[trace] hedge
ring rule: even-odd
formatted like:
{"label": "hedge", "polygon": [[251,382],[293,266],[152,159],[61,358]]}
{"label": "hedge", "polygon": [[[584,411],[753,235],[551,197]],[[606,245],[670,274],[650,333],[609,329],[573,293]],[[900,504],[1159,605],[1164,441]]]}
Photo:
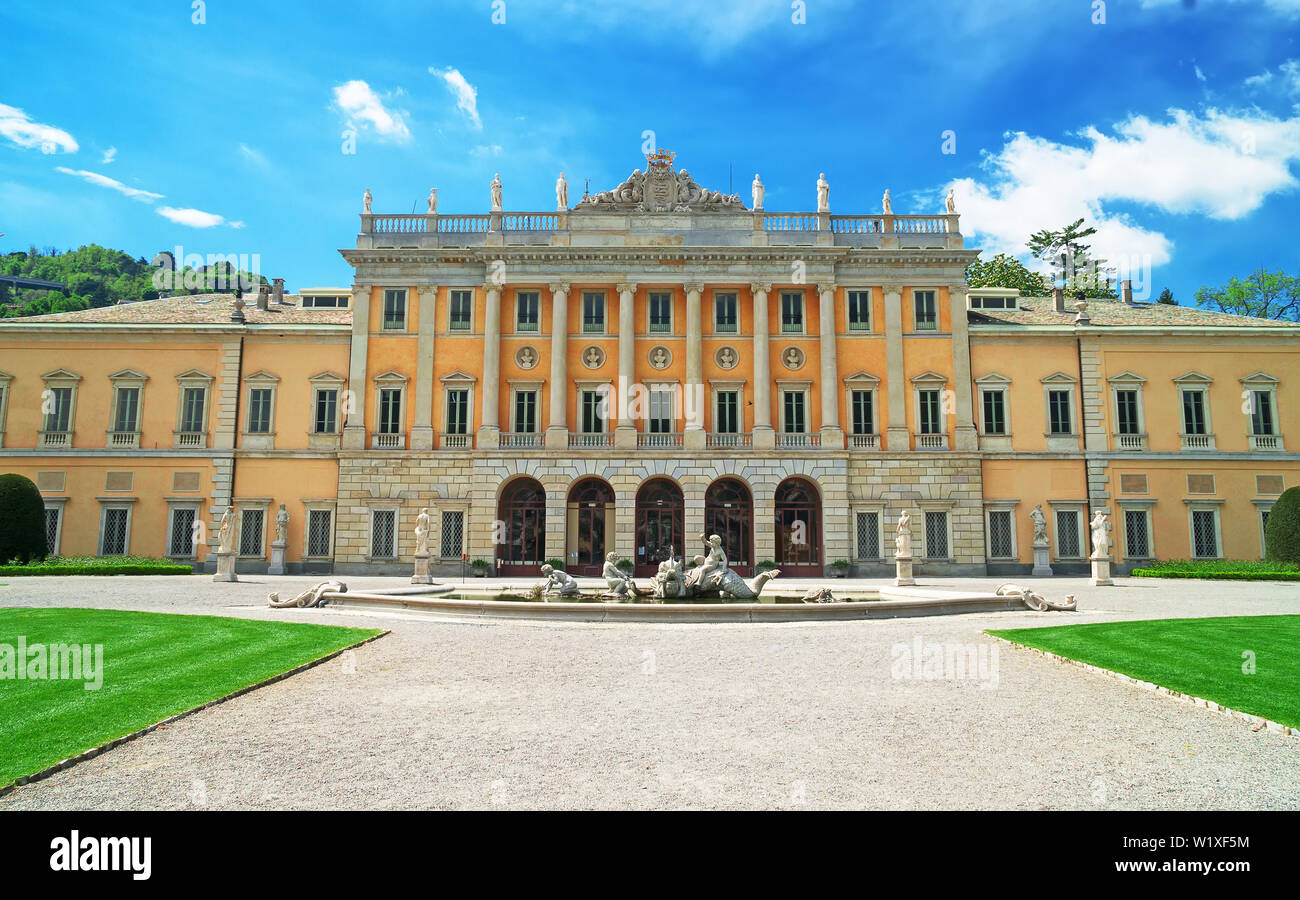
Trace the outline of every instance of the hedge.
{"label": "hedge", "polygon": [[1300,566],[1287,563],[1235,560],[1174,560],[1157,562],[1145,567],[1135,568],[1130,573],[1134,577],[1221,580],[1266,581],[1300,581]]}
{"label": "hedge", "polygon": [[25,565],[0,565],[0,576],[53,576],[76,575],[183,575],[194,574],[191,565],[174,563],[170,560],[133,556],[115,557],[51,557],[42,562]]}
{"label": "hedge", "polygon": [[1271,562],[1285,564],[1300,564],[1300,485],[1288,489],[1281,494],[1270,510],[1265,531],[1266,559]]}
{"label": "hedge", "polygon": [[0,474],[0,563],[15,560],[20,563],[43,560],[48,552],[46,539],[44,502],[36,484],[24,476],[14,473]]}

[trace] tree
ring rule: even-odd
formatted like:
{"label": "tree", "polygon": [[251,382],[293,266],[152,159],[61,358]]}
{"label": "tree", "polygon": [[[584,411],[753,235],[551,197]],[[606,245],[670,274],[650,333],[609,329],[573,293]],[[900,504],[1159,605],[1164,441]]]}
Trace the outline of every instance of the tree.
{"label": "tree", "polygon": [[1265,534],[1266,560],[1300,564],[1300,486],[1288,488],[1282,493],[1269,512]]}
{"label": "tree", "polygon": [[1158,297],[1158,303],[1168,305],[1178,305],[1173,293],[1169,288],[1165,287]]}
{"label": "tree", "polygon": [[977,259],[966,269],[966,277],[969,288],[992,287],[1016,288],[1022,296],[1039,296],[1050,293],[1050,287],[1040,274],[1032,272],[1015,258],[1004,254],[1000,253],[986,261]]}
{"label": "tree", "polygon": [[1111,272],[1104,259],[1091,257],[1091,245],[1083,243],[1083,239],[1096,234],[1096,227],[1083,228],[1085,219],[1081,218],[1057,231],[1041,230],[1031,235],[1026,245],[1036,258],[1050,265],[1058,272],[1067,294],[1074,294],[1081,290],[1090,298],[1116,298],[1110,283]]}
{"label": "tree", "polygon": [[10,473],[0,475],[0,565],[16,559],[20,564],[43,560],[47,555],[44,503],[36,484],[22,475]]}
{"label": "tree", "polygon": [[1300,277],[1287,275],[1284,271],[1270,272],[1260,267],[1245,279],[1231,278],[1226,286],[1212,288],[1203,286],[1196,291],[1195,299],[1198,306],[1238,315],[1287,321],[1300,322]]}

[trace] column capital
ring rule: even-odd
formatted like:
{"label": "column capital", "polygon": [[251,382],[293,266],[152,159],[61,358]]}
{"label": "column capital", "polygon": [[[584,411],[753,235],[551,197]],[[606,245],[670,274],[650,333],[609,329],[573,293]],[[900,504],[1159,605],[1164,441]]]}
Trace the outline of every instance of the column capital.
{"label": "column capital", "polygon": [[351,290],[351,294],[354,296],[361,295],[369,297],[373,285],[367,284],[354,284]]}
{"label": "column capital", "polygon": [[756,294],[766,294],[771,291],[772,285],[770,282],[766,283],[755,282],[750,285],[751,293]]}
{"label": "column capital", "polygon": [[417,292],[422,295],[435,295],[439,288],[439,286],[435,284],[426,284],[417,286]]}
{"label": "column capital", "polygon": [[624,282],[616,285],[616,289],[620,294],[632,293],[634,295],[638,288],[638,284],[635,282]]}
{"label": "column capital", "polygon": [[489,293],[494,291],[499,294],[503,289],[505,285],[502,283],[488,281],[483,284],[482,287],[484,291]]}
{"label": "column capital", "polygon": [[570,290],[570,283],[551,283],[548,287],[552,294],[568,294]]}
{"label": "column capital", "polygon": [[837,289],[837,285],[833,282],[822,282],[817,284],[817,291],[822,294],[829,292],[833,292]]}
{"label": "column capital", "polygon": [[905,285],[899,284],[882,283],[881,286],[883,294],[888,294],[901,295]]}
{"label": "column capital", "polygon": [[702,282],[687,282],[683,284],[684,289],[689,293],[693,292],[696,293],[703,293],[704,286]]}

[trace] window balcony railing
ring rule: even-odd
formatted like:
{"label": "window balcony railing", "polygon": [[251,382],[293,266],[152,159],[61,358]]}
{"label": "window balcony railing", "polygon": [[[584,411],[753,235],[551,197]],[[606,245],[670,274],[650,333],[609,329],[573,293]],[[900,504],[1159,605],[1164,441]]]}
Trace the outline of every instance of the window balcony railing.
{"label": "window balcony railing", "polygon": [[1114,445],[1116,450],[1131,451],[1141,451],[1147,449],[1147,434],[1120,433],[1114,435]]}
{"label": "window balcony railing", "polygon": [[781,449],[810,448],[819,448],[821,444],[821,434],[795,433],[777,433],[776,438],[776,448]]}
{"label": "window balcony railing", "polygon": [[39,445],[41,448],[54,449],[64,449],[70,447],[71,443],[71,431],[39,431]]}
{"label": "window balcony railing", "polygon": [[534,432],[503,432],[500,436],[500,448],[516,449],[539,448],[543,446],[543,434]]}
{"label": "window balcony railing", "polygon": [[1278,435],[1249,434],[1250,450],[1279,451],[1284,448],[1282,436]]}
{"label": "window balcony railing", "polygon": [[206,448],[207,442],[207,433],[204,431],[176,431],[174,434],[174,449],[201,449]]}
{"label": "window balcony railing", "polygon": [[464,433],[441,433],[439,436],[439,445],[440,449],[451,450],[457,450],[472,449],[472,444],[471,435]]}
{"label": "window balcony railing", "polygon": [[1184,434],[1180,434],[1182,450],[1216,450],[1214,434]]}
{"label": "window balcony railing", "polygon": [[610,433],[570,433],[569,438],[569,447],[581,449],[609,448],[613,446],[614,435]]}
{"label": "window balcony railing", "polygon": [[372,449],[384,450],[397,449],[405,449],[406,437],[405,433],[376,433],[372,435]]}
{"label": "window balcony railing", "polygon": [[752,448],[753,442],[751,433],[727,433],[711,432],[706,435],[706,447],[718,449],[745,449]]}
{"label": "window balcony railing", "polygon": [[880,437],[878,434],[848,434],[849,446],[850,450],[878,450],[881,448]]}
{"label": "window balcony railing", "polygon": [[108,440],[107,447],[115,449],[138,449],[140,440],[140,431],[107,431]]}
{"label": "window balcony railing", "polygon": [[921,450],[948,450],[948,436],[945,432],[941,434],[916,434],[916,449]]}
{"label": "window balcony railing", "polygon": [[637,449],[672,449],[681,448],[683,441],[683,433],[659,432],[639,432],[637,436]]}

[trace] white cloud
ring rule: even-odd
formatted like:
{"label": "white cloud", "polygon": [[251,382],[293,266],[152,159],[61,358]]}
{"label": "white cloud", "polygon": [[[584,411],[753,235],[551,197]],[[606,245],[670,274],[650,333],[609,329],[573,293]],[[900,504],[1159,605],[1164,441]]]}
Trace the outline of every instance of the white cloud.
{"label": "white cloud", "polygon": [[146,202],[152,202],[163,197],[164,195],[128,186],[121,182],[101,174],[86,170],[75,170],[61,166],[57,166],[56,171],[77,177],[91,184],[117,191],[128,197]]}
{"label": "white cloud", "polygon": [[1207,79],[1205,75],[1199,66],[1200,65],[1194,65],[1194,74],[1198,81],[1205,83]]}
{"label": "white cloud", "polygon": [[1211,109],[1202,117],[1174,108],[1165,122],[1154,122],[1143,116],[1131,116],[1107,135],[1091,125],[1079,132],[1083,145],[1061,143],[1020,133],[1010,134],[1002,150],[985,156],[988,179],[962,179],[944,187],[955,187],[964,230],[975,235],[975,244],[989,251],[1024,255],[1028,234],[1043,228],[1058,228],[1082,216],[1099,230],[1092,242],[1097,255],[1114,260],[1150,254],[1153,266],[1169,261],[1173,243],[1161,232],[1137,223],[1132,216],[1107,211],[1106,203],[1134,203],[1168,214],[1201,215],[1218,220],[1236,220],[1251,214],[1272,194],[1293,190],[1300,184],[1290,167],[1300,159],[1300,118],[1276,119],[1262,113],[1228,114]]}
{"label": "white cloud", "polygon": [[[799,11],[790,0],[711,0],[699,3],[683,3],[679,0],[621,0],[617,3],[592,3],[588,0],[563,0],[551,20],[571,27],[578,22],[585,31],[592,26],[659,37],[670,34],[675,42],[690,43],[708,56],[741,44],[759,32],[775,28],[789,28],[801,13],[804,22],[813,25],[836,21],[839,9],[849,5],[843,0],[821,0],[799,4]],[[955,9],[950,16],[960,15]]]}
{"label": "white cloud", "polygon": [[59,152],[73,153],[80,149],[77,141],[67,132],[54,126],[32,121],[23,110],[0,103],[0,135],[19,147],[28,148],[39,148],[42,153],[51,154]]}
{"label": "white cloud", "polygon": [[482,124],[477,108],[477,91],[456,68],[450,67],[444,70],[439,70],[433,67],[429,67],[428,72],[442,79],[450,92],[456,97],[458,109],[465,113],[476,130],[482,130]]}
{"label": "white cloud", "polygon": [[[1263,0],[1262,5],[1268,9],[1285,17],[1291,18],[1300,17],[1300,0]],[[1145,8],[1160,8],[1183,7],[1187,5],[1185,0],[1141,0],[1141,6]],[[1244,3],[1254,5],[1259,3],[1259,0],[1218,0],[1216,1],[1236,5]],[[1202,0],[1202,2],[1210,2],[1210,0]]]}
{"label": "white cloud", "polygon": [[502,155],[503,151],[503,146],[496,144],[490,145],[479,145],[472,148],[470,152],[472,156],[479,158],[492,157],[498,157]]}
{"label": "white cloud", "polygon": [[1283,95],[1300,99],[1300,59],[1293,58],[1285,61],[1279,65],[1277,70],[1280,76],[1276,80],[1273,70],[1267,70],[1257,75],[1246,78],[1243,84],[1248,88],[1255,90],[1266,90],[1274,88],[1280,91]]}
{"label": "white cloud", "polygon": [[104,153],[101,160],[101,164],[110,164],[114,162],[116,157],[117,149],[116,147],[109,147]]}
{"label": "white cloud", "polygon": [[168,206],[164,206],[157,209],[158,214],[176,223],[198,228],[208,228],[223,224],[225,220],[223,216],[191,208],[175,208]]}
{"label": "white cloud", "polygon": [[352,80],[334,88],[335,103],[350,119],[371,126],[380,137],[403,143],[409,140],[411,136],[404,113],[386,108],[382,100],[364,80]]}
{"label": "white cloud", "polygon": [[240,152],[241,158],[259,168],[269,168],[269,162],[265,155],[261,150],[249,146],[245,143],[240,142],[238,146]]}

